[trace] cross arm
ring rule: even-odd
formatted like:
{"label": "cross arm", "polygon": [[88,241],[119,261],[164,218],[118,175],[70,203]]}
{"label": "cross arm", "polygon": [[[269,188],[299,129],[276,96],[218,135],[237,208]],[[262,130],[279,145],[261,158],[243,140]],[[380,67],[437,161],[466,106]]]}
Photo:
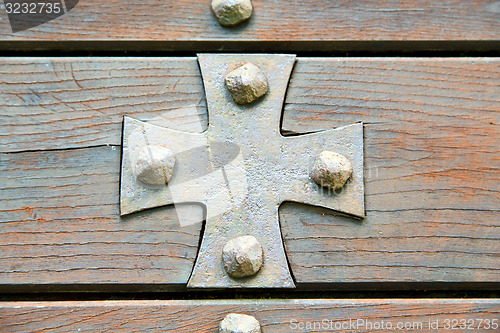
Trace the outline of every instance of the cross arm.
{"label": "cross arm", "polygon": [[[358,123],[349,126],[308,134],[290,137],[284,137],[282,141],[283,165],[285,166],[280,196],[281,201],[291,201],[324,207],[363,218],[365,216],[364,207],[363,156],[363,123]],[[315,183],[310,174],[316,158],[324,150],[335,152],[344,156],[350,161],[353,167],[352,175],[343,188],[337,191],[329,190]]]}
{"label": "cross arm", "polygon": [[[205,133],[189,133],[169,129],[150,124],[128,117],[124,117],[123,132],[123,138],[120,193],[120,211],[123,215],[147,209],[175,203],[190,202],[204,202],[204,195],[200,190],[196,190],[196,186],[200,187],[204,182],[199,180],[211,171],[211,166],[207,165],[209,159],[204,157],[208,152],[208,145]],[[148,185],[137,180],[134,171],[134,165],[141,149],[149,145],[156,145],[170,149],[175,157],[175,164],[172,178],[167,184],[159,185]],[[193,182],[194,178],[199,181]]]}

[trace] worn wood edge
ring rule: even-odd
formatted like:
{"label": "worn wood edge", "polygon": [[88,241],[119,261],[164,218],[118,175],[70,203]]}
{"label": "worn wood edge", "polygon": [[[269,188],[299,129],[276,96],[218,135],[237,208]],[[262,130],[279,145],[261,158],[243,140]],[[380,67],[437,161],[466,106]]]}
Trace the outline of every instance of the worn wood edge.
{"label": "worn wood edge", "polygon": [[[41,295],[48,294],[81,293],[90,293],[99,295],[113,293],[121,294],[126,293],[169,293],[170,295],[183,294],[189,291],[186,287],[188,277],[185,282],[159,283],[155,284],[141,283],[103,283],[101,282],[92,284],[83,282],[84,283],[30,283],[8,284],[0,284],[0,294],[8,295],[24,293],[25,294],[37,294]],[[486,288],[480,288],[481,290]]]}

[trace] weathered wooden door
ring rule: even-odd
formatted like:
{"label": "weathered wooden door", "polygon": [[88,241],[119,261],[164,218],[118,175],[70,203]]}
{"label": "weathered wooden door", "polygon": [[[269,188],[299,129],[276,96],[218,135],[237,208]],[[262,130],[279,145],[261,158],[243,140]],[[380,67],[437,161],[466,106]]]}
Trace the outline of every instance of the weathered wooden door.
{"label": "weathered wooden door", "polygon": [[[263,332],[499,330],[500,204],[500,57],[500,2],[486,1],[252,1],[253,11],[247,20],[233,27],[220,25],[208,1],[48,1],[56,13],[46,16],[23,14],[23,1],[5,0],[0,12],[0,331],[129,331],[216,332],[223,318],[232,313],[254,316]],[[172,177],[162,189],[144,189],[128,153],[136,129],[158,145],[180,145]],[[255,233],[263,251],[262,265],[246,279],[230,276],[220,248],[233,237]],[[353,164],[341,193],[318,194],[311,175],[314,159],[323,150],[341,153]],[[223,78],[245,62],[258,65],[269,87],[247,107],[233,101]],[[179,154],[199,138],[204,138],[209,157],[237,146],[238,167],[202,166],[203,149]],[[218,183],[208,176],[218,172],[230,181],[231,196],[207,198]],[[246,179],[242,198],[235,197],[233,185]],[[194,176],[205,180],[203,192],[189,185]],[[237,208],[220,213],[220,202],[229,202]]]}

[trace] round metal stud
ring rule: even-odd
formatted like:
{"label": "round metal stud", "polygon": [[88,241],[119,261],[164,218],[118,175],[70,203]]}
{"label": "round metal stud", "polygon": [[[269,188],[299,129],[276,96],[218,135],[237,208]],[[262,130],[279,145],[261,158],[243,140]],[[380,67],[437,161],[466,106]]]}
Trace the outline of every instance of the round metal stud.
{"label": "round metal stud", "polygon": [[245,21],[251,17],[253,9],[252,5],[250,0],[213,0],[211,6],[212,10],[218,21],[222,26],[234,26],[239,24]]}
{"label": "round metal stud", "polygon": [[172,177],[175,164],[175,157],[170,149],[156,145],[148,145],[141,149],[138,154],[134,166],[134,173],[141,182],[152,185],[165,185]]}
{"label": "round metal stud", "polygon": [[263,262],[263,253],[261,245],[254,236],[241,236],[233,239],[227,242],[222,251],[222,259],[225,270],[232,278],[241,278],[253,276],[260,270]]}
{"label": "round metal stud", "polygon": [[219,333],[261,333],[261,329],[259,321],[255,317],[247,315],[231,313],[224,318],[219,325]]}
{"label": "round metal stud", "polygon": [[225,78],[225,83],[234,101],[238,104],[249,104],[260,98],[268,92],[268,81],[261,69],[252,63],[249,62],[228,73]]}
{"label": "round metal stud", "polygon": [[352,165],[348,159],[342,155],[329,151],[324,151],[319,154],[311,171],[311,176],[317,184],[332,190],[340,190],[351,176],[352,172]]}

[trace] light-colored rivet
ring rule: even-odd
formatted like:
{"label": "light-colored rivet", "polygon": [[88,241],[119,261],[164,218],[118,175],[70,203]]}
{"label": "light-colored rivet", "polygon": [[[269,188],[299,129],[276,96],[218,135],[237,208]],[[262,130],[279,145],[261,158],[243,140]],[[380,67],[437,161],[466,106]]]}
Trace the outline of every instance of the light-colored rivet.
{"label": "light-colored rivet", "polygon": [[212,10],[219,22],[223,26],[233,26],[237,25],[250,18],[252,14],[253,8],[250,0],[213,0],[211,6],[212,6]]}
{"label": "light-colored rivet", "polygon": [[224,318],[219,325],[219,333],[260,333],[261,329],[259,321],[255,317],[247,315],[231,313]]}
{"label": "light-colored rivet", "polygon": [[268,82],[266,77],[262,70],[252,63],[246,63],[227,74],[225,78],[225,83],[232,97],[237,104],[247,104],[251,103],[267,93],[268,89]]}
{"label": "light-colored rivet", "polygon": [[134,165],[134,172],[136,176],[141,182],[152,185],[165,185],[172,177],[175,164],[175,157],[170,149],[156,145],[149,145],[142,148],[137,155],[137,159]]}
{"label": "light-colored rivet", "polygon": [[224,267],[226,271],[231,277],[238,278],[249,277],[256,274],[261,268],[263,261],[263,253],[261,245],[254,236],[241,236],[233,239],[227,242],[222,251],[222,258]]}
{"label": "light-colored rivet", "polygon": [[322,186],[333,190],[337,190],[343,187],[352,174],[352,165],[348,159],[342,155],[329,151],[324,151],[319,154],[311,171],[311,176],[316,183]]}

